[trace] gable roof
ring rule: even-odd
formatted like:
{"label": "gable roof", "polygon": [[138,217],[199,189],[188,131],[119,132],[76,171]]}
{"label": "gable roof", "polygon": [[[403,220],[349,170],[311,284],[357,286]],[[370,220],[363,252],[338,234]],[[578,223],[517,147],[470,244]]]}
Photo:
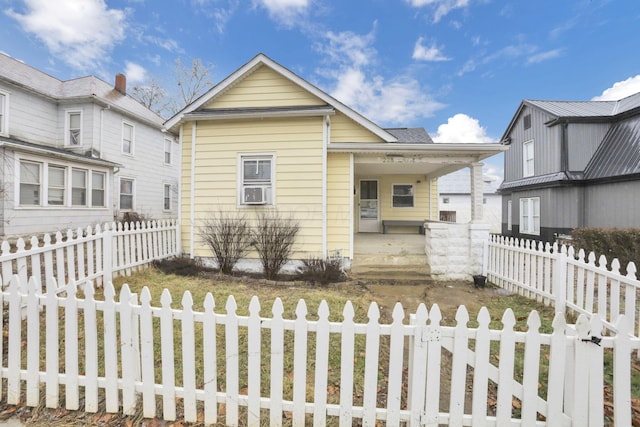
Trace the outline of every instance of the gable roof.
{"label": "gable roof", "polygon": [[387,128],[386,131],[396,137],[398,143],[433,143],[433,141],[424,128]]}
{"label": "gable roof", "polygon": [[128,95],[124,95],[115,89],[114,86],[94,76],[87,76],[64,81],[60,80],[30,66],[7,55],[0,53],[0,79],[31,92],[55,101],[67,101],[91,99],[117,109],[123,113],[136,118],[158,128],[162,127],[164,119]]}
{"label": "gable roof", "polygon": [[640,173],[640,114],[636,116],[623,120],[614,124],[609,130],[593,156],[585,168],[584,175],[584,179],[595,179],[606,178],[636,174]]}
{"label": "gable roof", "polygon": [[286,68],[261,53],[256,56],[186,107],[171,118],[165,122],[166,129],[171,129],[178,125],[185,117],[185,115],[194,112],[231,87],[237,82],[243,79],[261,66],[266,66],[270,68],[281,75],[323,101],[368,130],[387,142],[397,142],[397,138],[390,132],[380,127],[354,110],[334,98]]}
{"label": "gable roof", "polygon": [[[629,113],[636,109],[640,109],[640,92],[616,101],[565,101],[523,100],[517,110],[500,140],[504,142],[510,133],[523,109],[528,106],[540,109],[555,117],[555,120],[561,119],[572,120],[603,120],[613,119],[622,114]],[[554,124],[553,120],[548,124]]]}

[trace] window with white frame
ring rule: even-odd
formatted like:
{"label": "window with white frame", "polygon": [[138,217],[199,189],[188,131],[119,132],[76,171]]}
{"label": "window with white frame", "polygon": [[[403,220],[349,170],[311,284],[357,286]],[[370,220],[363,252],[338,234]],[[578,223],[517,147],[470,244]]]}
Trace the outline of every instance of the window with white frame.
{"label": "window with white frame", "polygon": [[22,161],[20,163],[20,174],[19,197],[20,205],[25,206],[31,206],[40,205],[41,183],[41,163]]}
{"label": "window with white frame", "polygon": [[240,204],[245,205],[253,205],[272,204],[271,194],[273,186],[274,174],[274,155],[244,155],[240,157],[241,166]]}
{"label": "window with white frame", "polygon": [[134,146],[135,130],[133,125],[123,121],[122,128],[122,153],[133,155],[134,153]]}
{"label": "window with white frame", "polygon": [[397,208],[414,207],[414,188],[412,184],[393,184],[392,189],[392,207]]}
{"label": "window with white frame", "polygon": [[166,210],[170,210],[171,208],[171,185],[169,184],[165,184],[164,187],[164,196],[163,209]]}
{"label": "window with white frame", "polygon": [[4,92],[0,92],[0,134],[8,135],[8,98],[9,100],[8,94]]}
{"label": "window with white frame", "polygon": [[164,142],[164,164],[169,165],[173,164],[172,163],[172,147],[173,143],[171,139],[165,139]]}
{"label": "window with white frame", "polygon": [[47,181],[47,204],[53,206],[63,206],[65,203],[65,182],[66,168],[61,166],[49,165],[47,169],[48,174]]}
{"label": "window with white frame", "polygon": [[507,230],[510,231],[512,230],[512,201],[510,200],[508,201],[507,202]]}
{"label": "window with white frame", "polygon": [[105,173],[101,172],[92,172],[91,177],[91,207],[105,207]]}
{"label": "window with white frame", "polygon": [[520,198],[520,233],[539,235],[540,233],[540,197],[533,197],[529,198]]}
{"label": "window with white frame", "polygon": [[87,206],[87,170],[77,169],[73,168],[72,171],[72,206]]}
{"label": "window with white frame", "polygon": [[534,175],[534,141],[530,140],[523,144],[523,177],[529,177]]}
{"label": "window with white frame", "polygon": [[134,210],[134,180],[127,178],[120,178],[120,210]]}
{"label": "window with white frame", "polygon": [[65,145],[73,146],[82,144],[82,112],[78,110],[76,111],[67,111],[66,114],[65,129],[66,127],[65,138]]}

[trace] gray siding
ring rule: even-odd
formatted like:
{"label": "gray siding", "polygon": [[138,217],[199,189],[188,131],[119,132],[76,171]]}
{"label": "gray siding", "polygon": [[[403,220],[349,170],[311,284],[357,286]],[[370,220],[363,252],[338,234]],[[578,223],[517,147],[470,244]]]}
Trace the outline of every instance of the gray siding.
{"label": "gray siding", "polygon": [[586,214],[585,226],[590,227],[640,227],[640,187],[640,180],[632,181],[598,184],[592,184],[585,188],[585,216]]}
{"label": "gray siding", "polygon": [[57,111],[57,107],[55,103],[42,97],[36,95],[6,84],[0,83],[0,89],[9,93],[9,135],[15,138],[44,145],[55,146],[58,126]]}
{"label": "gray siding", "polygon": [[584,123],[570,123],[567,128],[569,160],[569,171],[584,171],[587,164],[594,154],[609,128],[611,124],[605,123],[598,123],[594,124]]}
{"label": "gray siding", "polygon": [[[560,171],[560,145],[561,129],[558,125],[550,128],[543,124],[553,117],[535,108],[524,107],[510,134],[511,142],[509,149],[505,154],[505,181],[509,182],[523,178],[523,143],[534,140],[534,165],[535,175],[543,175]],[[525,130],[523,124],[523,116],[531,114],[531,127]]]}

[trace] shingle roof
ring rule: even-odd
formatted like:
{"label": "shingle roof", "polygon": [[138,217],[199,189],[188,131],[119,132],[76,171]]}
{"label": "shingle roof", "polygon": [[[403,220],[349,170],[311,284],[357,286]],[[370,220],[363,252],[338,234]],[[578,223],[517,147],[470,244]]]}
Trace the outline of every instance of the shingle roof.
{"label": "shingle roof", "polygon": [[94,76],[89,76],[63,81],[49,75],[9,56],[0,53],[0,80],[4,80],[16,85],[38,93],[44,96],[58,100],[93,97],[120,109],[129,114],[154,124],[160,127],[164,123],[163,119],[130,96],[121,94],[110,84]]}
{"label": "shingle roof", "polygon": [[396,137],[399,143],[433,143],[433,141],[424,128],[386,128],[384,130]]}
{"label": "shingle roof", "polygon": [[614,124],[609,130],[585,169],[584,179],[594,179],[628,175],[640,173],[640,115],[620,121]]}

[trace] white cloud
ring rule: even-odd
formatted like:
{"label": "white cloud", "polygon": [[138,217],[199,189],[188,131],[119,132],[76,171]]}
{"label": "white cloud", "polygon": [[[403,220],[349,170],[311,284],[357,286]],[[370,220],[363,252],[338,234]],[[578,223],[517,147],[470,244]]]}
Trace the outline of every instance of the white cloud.
{"label": "white cloud", "polygon": [[440,48],[433,43],[428,47],[423,44],[424,40],[421,36],[416,42],[413,53],[412,58],[416,60],[433,62],[446,61],[450,60],[450,58],[446,57],[442,52]]}
{"label": "white cloud", "polygon": [[271,19],[286,27],[292,27],[299,22],[300,18],[305,17],[311,4],[311,0],[253,0],[254,6],[266,9]]}
{"label": "white cloud", "polygon": [[433,22],[437,23],[443,17],[453,10],[461,8],[465,8],[469,6],[470,0],[407,0],[410,5],[416,8],[424,7],[425,6],[429,6],[434,9],[434,13]]}
{"label": "white cloud", "polygon": [[614,83],[611,87],[603,91],[601,95],[592,98],[593,101],[618,100],[639,92],[640,92],[640,74],[622,81]]}
{"label": "white cloud", "polygon": [[492,143],[497,142],[487,135],[485,129],[480,125],[478,120],[471,117],[465,114],[459,113],[450,117],[446,123],[439,126],[436,134],[431,138],[437,143]]}
{"label": "white cloud", "polygon": [[219,34],[223,34],[228,23],[236,12],[239,5],[239,0],[192,0],[192,4],[198,9],[198,13],[203,13],[207,16],[213,19],[214,26]]}
{"label": "white cloud", "polygon": [[125,65],[125,72],[124,72],[126,76],[128,81],[132,83],[140,83],[146,81],[147,77],[147,70],[140,65],[126,60]]}
{"label": "white cloud", "polygon": [[564,51],[563,49],[554,49],[548,51],[537,53],[531,56],[527,60],[527,64],[533,64],[545,61],[556,58],[562,55]]}
{"label": "white cloud", "polygon": [[44,0],[24,0],[25,8],[24,12],[19,12],[13,9],[9,9],[4,13],[19,22],[24,30],[35,35],[45,44],[52,54],[57,56],[74,68],[84,71],[92,69],[97,67],[109,58],[109,53],[116,44],[125,38],[126,14],[124,10],[109,8],[103,0],[60,0],[56,1]]}
{"label": "white cloud", "polygon": [[[518,58],[527,57],[531,58],[538,54],[538,48],[537,46],[525,43],[516,44],[508,45],[492,53],[480,52],[480,54],[473,58],[467,60],[457,74],[461,76],[466,73],[473,71],[481,65],[485,65],[502,60],[508,60],[512,62]],[[546,59],[541,57],[539,60]]]}
{"label": "white cloud", "polygon": [[414,78],[407,74],[386,77],[379,74],[376,69],[377,59],[377,52],[373,46],[375,39],[374,30],[368,34],[360,35],[351,32],[335,33],[329,32],[325,36],[328,45],[315,47],[327,56],[326,68],[317,71],[320,75],[333,81],[329,91],[334,97],[375,122],[387,125],[395,124],[407,125],[419,118],[428,117],[443,106],[428,95],[426,89]]}

